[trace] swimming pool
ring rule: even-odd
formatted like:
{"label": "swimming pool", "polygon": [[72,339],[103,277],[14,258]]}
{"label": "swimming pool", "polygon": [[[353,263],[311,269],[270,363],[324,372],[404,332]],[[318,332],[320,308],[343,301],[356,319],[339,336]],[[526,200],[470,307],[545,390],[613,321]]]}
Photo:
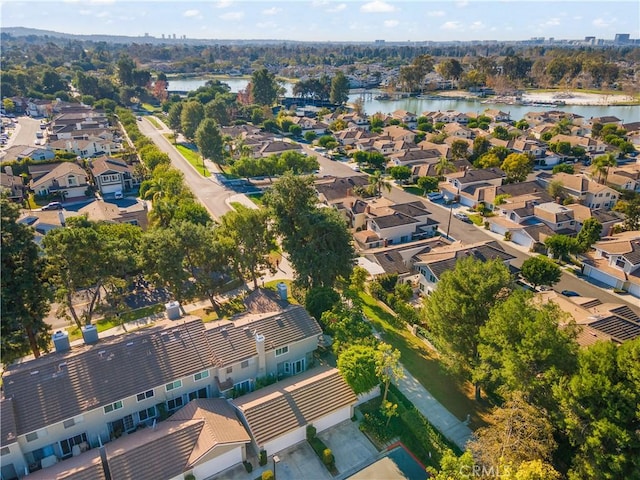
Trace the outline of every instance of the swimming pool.
{"label": "swimming pool", "polygon": [[387,453],[384,457],[360,471],[350,477],[349,480],[425,480],[427,476],[425,468],[401,445]]}

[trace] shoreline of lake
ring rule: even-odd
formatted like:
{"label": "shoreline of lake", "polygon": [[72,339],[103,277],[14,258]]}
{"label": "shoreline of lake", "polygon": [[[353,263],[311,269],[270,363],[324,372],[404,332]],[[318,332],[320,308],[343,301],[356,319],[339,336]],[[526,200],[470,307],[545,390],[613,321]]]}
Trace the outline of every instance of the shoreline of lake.
{"label": "shoreline of lake", "polygon": [[[504,103],[500,103],[494,98],[482,98],[464,91],[451,91],[439,92],[438,96],[418,97],[411,97],[387,100],[376,99],[377,95],[384,92],[380,90],[368,90],[359,89],[350,91],[348,103],[353,103],[359,98],[363,98],[365,114],[371,115],[379,112],[390,113],[396,110],[403,110],[414,112],[419,115],[428,111],[438,111],[455,110],[466,113],[472,112],[478,114],[487,109],[494,108],[508,112],[514,120],[524,118],[525,114],[532,111],[561,110],[588,118],[614,115],[627,122],[640,121],[640,108],[638,103],[628,105],[596,103],[592,105],[583,104],[570,104],[564,99],[565,105],[547,104],[547,100],[554,101],[550,96],[569,93],[563,90],[557,91],[541,90],[525,92],[527,96],[537,92],[539,102],[531,101],[527,105]],[[200,75],[183,79],[169,78],[169,91],[189,91],[194,90],[203,85],[209,80],[216,79],[228,84],[233,92],[245,89],[251,77],[225,76],[204,76]],[[286,96],[292,96],[293,83],[285,82]],[[577,94],[594,95],[589,92],[582,92],[578,91]],[[609,103],[613,100],[606,98]],[[612,95],[602,94],[608,97]]]}

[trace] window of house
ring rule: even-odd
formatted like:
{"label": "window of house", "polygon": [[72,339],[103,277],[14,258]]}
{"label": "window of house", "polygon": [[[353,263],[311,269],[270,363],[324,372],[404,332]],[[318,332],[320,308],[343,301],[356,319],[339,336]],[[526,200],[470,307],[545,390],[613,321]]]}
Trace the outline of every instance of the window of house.
{"label": "window of house", "polygon": [[248,360],[244,360],[246,361],[241,362],[241,368],[247,368],[249,364]]}
{"label": "window of house", "polygon": [[118,401],[104,407],[104,413],[106,414],[111,412],[122,408],[123,406],[123,402],[121,401]]}
{"label": "window of house", "polygon": [[182,386],[182,382],[181,380],[177,380],[175,381],[165,385],[166,391],[170,391],[181,387]]}
{"label": "window of house", "polygon": [[606,197],[610,197],[610,192],[606,192],[606,196],[605,194]]}
{"label": "window of house", "polygon": [[206,387],[193,392],[189,392],[188,397],[189,401],[196,399],[202,398],[203,399],[208,397],[207,387],[206,389]]}
{"label": "window of house", "polygon": [[138,415],[140,422],[155,418],[156,416],[156,408],[153,406],[138,412]]}
{"label": "window of house", "polygon": [[429,277],[429,281],[433,283],[436,282],[436,278],[432,275],[430,273]]}
{"label": "window of house", "polygon": [[60,447],[62,454],[63,458],[72,456],[73,448],[76,445],[80,445],[87,442],[87,437],[86,433],[82,433],[82,434],[60,441]]}
{"label": "window of house", "polygon": [[148,390],[148,391],[141,393],[137,395],[137,401],[139,402],[144,400],[150,398],[154,397],[154,390]]}
{"label": "window of house", "polygon": [[175,410],[183,406],[184,402],[182,397],[178,397],[176,398],[168,401],[167,404],[168,410],[171,411]]}
{"label": "window of house", "polygon": [[0,450],[0,455],[3,456],[8,455],[10,453],[10,449],[7,447],[2,447]]}
{"label": "window of house", "polygon": [[289,349],[288,346],[283,346],[285,347],[277,348],[275,351],[275,356],[280,356],[285,354],[288,353]]}
{"label": "window of house", "polygon": [[74,419],[70,419],[63,422],[63,426],[65,429],[73,427],[75,425],[75,421]]}
{"label": "window of house", "polygon": [[597,209],[600,208],[600,204],[596,204],[595,208]]}
{"label": "window of house", "polygon": [[227,367],[226,369],[226,373],[228,374],[231,374],[233,371],[233,367],[229,366],[231,367]]}
{"label": "window of house", "polygon": [[75,176],[68,176],[67,178],[67,182],[68,186],[77,186],[78,184],[77,180]]}
{"label": "window of house", "polygon": [[28,434],[27,433],[26,438],[27,442],[29,442],[34,441],[38,439],[38,435],[37,432],[32,432]]}
{"label": "window of house", "polygon": [[626,261],[622,258],[618,258],[616,262],[616,266],[624,269]]}
{"label": "window of house", "polygon": [[209,372],[208,370],[204,370],[206,371],[199,372],[194,375],[194,381],[198,381],[209,377]]}

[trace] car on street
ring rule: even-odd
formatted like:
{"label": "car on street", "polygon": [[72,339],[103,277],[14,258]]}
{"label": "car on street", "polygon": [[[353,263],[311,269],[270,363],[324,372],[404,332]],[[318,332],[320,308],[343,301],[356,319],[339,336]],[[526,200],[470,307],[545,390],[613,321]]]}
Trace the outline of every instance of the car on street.
{"label": "car on street", "polygon": [[574,291],[568,290],[564,290],[560,293],[563,295],[567,297],[576,297],[580,296],[580,294]]}
{"label": "car on street", "polygon": [[453,216],[458,219],[466,223],[470,223],[469,224],[473,223],[469,217],[466,214],[462,213],[454,213]]}
{"label": "car on street", "polygon": [[41,208],[42,211],[55,210],[61,210],[63,209],[63,205],[59,202],[51,202]]}
{"label": "car on street", "polygon": [[428,199],[428,200],[433,201],[439,200],[443,198],[443,194],[439,192],[431,192],[426,195]]}

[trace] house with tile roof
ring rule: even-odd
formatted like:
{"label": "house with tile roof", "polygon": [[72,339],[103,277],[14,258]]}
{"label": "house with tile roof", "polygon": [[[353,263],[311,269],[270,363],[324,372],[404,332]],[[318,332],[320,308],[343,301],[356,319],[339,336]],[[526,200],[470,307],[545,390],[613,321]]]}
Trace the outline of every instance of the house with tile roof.
{"label": "house with tile roof", "polygon": [[5,192],[10,200],[21,202],[24,197],[24,184],[21,176],[13,175],[11,167],[5,167],[6,172],[0,172],[0,192]]}
{"label": "house with tile roof", "polygon": [[357,247],[364,250],[372,248],[383,247],[405,243],[421,239],[432,237],[436,234],[439,223],[430,217],[430,213],[421,202],[417,201],[403,204],[396,204],[384,198],[355,202],[347,212],[347,217],[350,221],[350,225],[357,230],[354,234],[354,239]]}
{"label": "house with tile roof", "polygon": [[486,261],[497,259],[505,263],[506,267],[510,265],[510,261],[516,257],[506,252],[497,241],[489,241],[466,245],[458,240],[450,245],[434,248],[430,252],[418,255],[414,266],[419,274],[419,290],[426,294],[433,290],[444,272],[453,269],[458,261],[463,258],[472,257],[482,261]]}
{"label": "house with tile roof", "polygon": [[640,299],[640,231],[627,231],[604,238],[592,246],[592,250],[588,252],[582,257],[585,275],[614,288],[623,290]]}
{"label": "house with tile roof", "polygon": [[148,216],[147,205],[145,201],[138,201],[128,198],[121,200],[119,204],[109,201],[98,199],[80,208],[77,212],[82,215],[86,215],[89,220],[97,222],[118,223],[127,223],[138,226],[145,231],[148,225]]}
{"label": "house with tile roof", "polygon": [[140,183],[133,173],[133,168],[123,160],[105,156],[89,160],[89,170],[92,176],[94,184],[102,195],[107,195],[130,190]]}
{"label": "house with tile roof", "polygon": [[444,174],[445,181],[440,183],[439,188],[445,199],[459,201],[462,206],[474,207],[481,202],[485,202],[484,195],[484,189],[493,186],[500,186],[506,176],[504,172],[498,168],[478,169],[471,168],[467,170]]}
{"label": "house with tile roof", "polygon": [[239,410],[242,421],[250,432],[255,450],[266,450],[268,454],[277,452],[306,439],[306,426],[313,425],[318,433],[332,426],[351,418],[357,399],[353,391],[342,377],[337,369],[329,367],[317,367],[298,377],[276,383],[260,390],[233,400],[233,405]]}
{"label": "house with tile roof", "polygon": [[62,162],[54,166],[49,172],[37,179],[32,179],[28,187],[37,195],[44,196],[52,194],[60,194],[67,199],[83,197],[89,185],[86,171],[80,166],[73,162]]}
{"label": "house with tile roof", "polygon": [[122,437],[99,448],[83,452],[79,449],[72,458],[31,474],[32,480],[46,480],[51,478],[72,480],[89,479],[126,478],[156,480],[161,478],[182,480],[187,472],[199,478],[207,478],[246,460],[246,448],[250,441],[249,435],[237,417],[234,409],[224,398],[194,399],[165,421]]}
{"label": "house with tile roof", "polygon": [[610,210],[617,202],[620,194],[612,188],[598,183],[582,174],[576,174],[560,173],[552,174],[544,172],[538,175],[536,180],[542,187],[547,188],[552,181],[559,181],[562,185],[562,190],[564,194],[572,197],[584,205],[592,209],[599,210],[597,209]]}
{"label": "house with tile roof", "polygon": [[[319,325],[301,306],[288,306],[276,312],[243,315],[231,321],[226,320],[205,325],[200,318],[187,317],[174,321],[158,321],[154,327],[107,339],[91,340],[70,349],[64,333],[53,336],[57,351],[32,360],[19,361],[7,367],[2,375],[4,400],[2,407],[3,442],[7,443],[16,472],[40,470],[74,457],[86,450],[92,451],[108,443],[129,435],[143,427],[152,427],[158,420],[178,411],[192,400],[213,398],[253,390],[257,378],[264,376],[283,378],[304,372],[311,366],[321,330]],[[115,462],[128,463],[124,456]]]}
{"label": "house with tile roof", "polygon": [[628,190],[638,192],[640,192],[640,163],[632,164],[611,168],[606,178],[606,184],[620,190]]}
{"label": "house with tile roof", "polygon": [[543,303],[551,302],[557,305],[581,328],[576,341],[583,347],[587,347],[599,341],[613,342],[619,344],[640,336],[640,317],[626,305],[611,303],[603,303],[598,298],[578,297],[565,297],[553,291],[546,291],[536,294],[535,301]]}
{"label": "house with tile roof", "polygon": [[576,233],[576,224],[573,210],[554,202],[545,202],[547,203],[538,204],[533,206],[533,215],[558,234],[573,235]]}

